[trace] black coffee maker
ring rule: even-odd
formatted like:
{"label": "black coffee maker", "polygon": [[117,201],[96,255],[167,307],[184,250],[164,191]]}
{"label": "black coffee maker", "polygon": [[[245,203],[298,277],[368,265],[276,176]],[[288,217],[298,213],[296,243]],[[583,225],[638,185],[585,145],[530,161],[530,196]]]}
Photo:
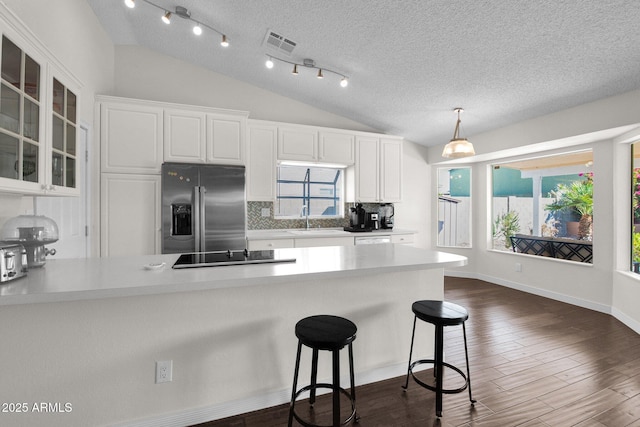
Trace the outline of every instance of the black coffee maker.
{"label": "black coffee maker", "polygon": [[350,226],[343,228],[347,231],[368,231],[367,222],[367,214],[361,203],[357,203],[355,207],[350,207]]}
{"label": "black coffee maker", "polygon": [[391,203],[384,203],[379,206],[378,212],[380,225],[381,229],[393,229],[394,221],[394,205]]}

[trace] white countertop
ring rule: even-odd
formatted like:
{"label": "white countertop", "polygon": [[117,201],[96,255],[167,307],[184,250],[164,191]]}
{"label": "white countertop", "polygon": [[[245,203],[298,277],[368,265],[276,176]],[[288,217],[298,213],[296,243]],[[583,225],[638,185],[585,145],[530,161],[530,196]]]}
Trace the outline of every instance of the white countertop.
{"label": "white countertop", "polygon": [[400,235],[415,234],[416,231],[401,229],[384,229],[368,232],[351,232],[345,231],[341,228],[312,228],[308,230],[300,229],[275,229],[253,230],[247,230],[247,240],[268,240],[300,238],[329,237],[361,237],[385,235]]}
{"label": "white countertop", "polygon": [[[179,254],[132,257],[72,259],[66,260],[49,259],[44,267],[29,270],[27,276],[0,285],[0,305],[24,304],[145,295],[247,286],[336,277],[350,277],[360,275],[372,275],[383,272],[415,270],[463,266],[467,263],[467,257],[442,252],[426,250],[404,245],[381,244],[375,245],[282,249],[275,249],[275,258],[295,258],[296,262],[179,269],[171,269]],[[165,268],[146,270],[145,265],[165,262]]]}

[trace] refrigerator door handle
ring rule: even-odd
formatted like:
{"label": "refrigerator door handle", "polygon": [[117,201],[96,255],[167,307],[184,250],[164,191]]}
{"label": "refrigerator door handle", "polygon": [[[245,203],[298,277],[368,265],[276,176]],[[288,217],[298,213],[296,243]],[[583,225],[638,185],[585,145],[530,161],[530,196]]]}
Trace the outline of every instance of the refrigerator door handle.
{"label": "refrigerator door handle", "polygon": [[202,206],[200,192],[200,187],[196,185],[193,189],[193,198],[194,210],[193,208],[194,216],[194,229],[195,245],[194,252],[201,252],[201,223]]}
{"label": "refrigerator door handle", "polygon": [[200,230],[198,234],[200,240],[200,244],[198,246],[198,252],[206,252],[206,240],[205,236],[206,232],[206,186],[199,186],[199,224]]}

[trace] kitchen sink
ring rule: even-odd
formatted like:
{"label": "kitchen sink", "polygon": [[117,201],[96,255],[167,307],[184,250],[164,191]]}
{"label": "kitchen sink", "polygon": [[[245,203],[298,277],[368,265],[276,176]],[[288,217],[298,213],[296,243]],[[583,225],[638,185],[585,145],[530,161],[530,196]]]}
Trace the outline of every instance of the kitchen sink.
{"label": "kitchen sink", "polygon": [[344,231],[339,229],[323,229],[321,228],[319,229],[294,230],[288,230],[289,233],[296,235],[317,235],[338,234],[348,234]]}

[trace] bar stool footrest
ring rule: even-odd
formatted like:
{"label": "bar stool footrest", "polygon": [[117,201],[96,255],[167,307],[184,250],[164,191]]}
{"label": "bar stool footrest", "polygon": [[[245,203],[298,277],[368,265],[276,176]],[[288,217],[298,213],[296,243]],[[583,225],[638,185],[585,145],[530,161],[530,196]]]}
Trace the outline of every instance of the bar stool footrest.
{"label": "bar stool footrest", "polygon": [[[425,364],[433,364],[435,369],[435,359],[422,359],[412,362],[409,367],[409,371],[415,382],[424,387],[432,391],[437,391],[436,387],[425,383],[418,378],[416,376],[413,371],[414,366]],[[445,394],[454,394],[462,392],[467,389],[469,382],[467,377],[462,370],[455,366],[445,362],[442,362],[442,365],[451,369],[456,372],[462,377],[464,381],[464,385],[459,388],[455,389],[442,389],[441,392]]]}
{"label": "bar stool footrest", "polygon": [[[314,389],[316,390],[320,388],[334,390],[334,385],[327,383],[318,383],[314,386],[310,385],[306,386],[298,390],[295,394],[294,399],[290,405],[294,407],[292,413],[293,417],[301,424],[306,427],[332,427],[332,425],[323,425],[313,424],[301,419],[296,412],[294,404],[301,394]],[[340,392],[348,398],[351,404],[351,413],[347,419],[341,422],[341,425],[346,425],[355,419],[357,423],[358,419],[356,414],[355,401],[350,392],[340,386]]]}

